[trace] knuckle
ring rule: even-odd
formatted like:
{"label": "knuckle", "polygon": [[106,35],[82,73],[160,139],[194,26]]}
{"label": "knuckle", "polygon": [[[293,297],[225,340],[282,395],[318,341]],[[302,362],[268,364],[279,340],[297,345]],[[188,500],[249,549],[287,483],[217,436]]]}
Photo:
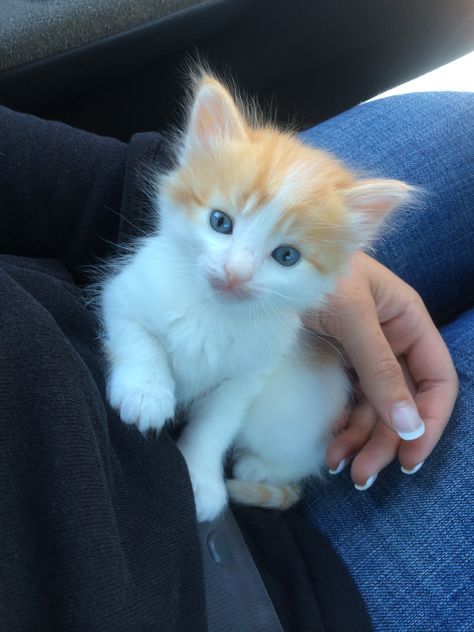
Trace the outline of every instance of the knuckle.
{"label": "knuckle", "polygon": [[424,302],[422,298],[419,293],[410,286],[407,286],[408,301],[405,311],[415,317],[420,315],[420,313],[424,313],[426,309]]}
{"label": "knuckle", "polygon": [[405,287],[408,298],[410,302],[421,304],[419,303],[423,303],[422,299],[419,293],[412,286],[407,283],[405,283]]}
{"label": "knuckle", "polygon": [[396,359],[388,357],[389,358],[380,358],[374,368],[375,375],[377,380],[385,382],[399,382],[403,379],[402,372],[400,365]]}

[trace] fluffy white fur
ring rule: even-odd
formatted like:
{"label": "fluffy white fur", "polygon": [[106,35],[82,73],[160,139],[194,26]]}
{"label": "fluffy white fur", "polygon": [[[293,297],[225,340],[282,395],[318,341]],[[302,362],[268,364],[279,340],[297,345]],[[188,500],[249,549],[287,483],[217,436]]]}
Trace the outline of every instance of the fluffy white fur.
{"label": "fluffy white fur", "polygon": [[[297,165],[282,180],[281,191],[257,213],[240,207],[232,235],[220,234],[210,227],[209,214],[212,209],[228,210],[228,201],[215,189],[205,207],[186,213],[169,194],[166,182],[159,189],[157,203],[160,213],[159,230],[139,243],[134,253],[126,258],[103,283],[100,300],[104,330],[104,342],[110,363],[108,398],[125,423],[137,425],[140,430],[161,429],[175,414],[176,406],[187,409],[188,421],[178,444],[186,460],[193,485],[198,521],[213,520],[226,505],[227,493],[223,477],[223,458],[232,445],[237,450],[233,474],[238,480],[282,485],[297,482],[321,469],[331,425],[345,407],[349,386],[343,369],[334,362],[317,361],[299,320],[304,311],[321,303],[337,282],[336,275],[320,274],[303,256],[296,266],[284,267],[269,256],[275,247],[298,240],[285,225],[276,233],[274,227],[298,186]],[[244,123],[224,91],[211,82],[198,89],[178,163],[186,163],[189,152],[207,151],[224,136],[243,136]],[[352,222],[363,214],[364,197],[374,198],[377,204],[387,191],[369,190],[351,194],[361,213],[352,215]],[[233,275],[246,286],[242,294],[221,292],[220,284]],[[364,225],[379,222],[365,216]],[[355,238],[346,255],[359,245]],[[169,183],[175,176],[174,172],[165,177]]]}
{"label": "fluffy white fur", "polygon": [[[161,233],[145,240],[120,272],[105,283],[102,295],[102,309],[106,347],[111,364],[108,392],[110,402],[125,423],[136,423],[141,431],[153,428],[160,430],[166,421],[174,417],[176,405],[189,409],[189,422],[180,441],[180,447],[188,463],[195,493],[198,519],[211,520],[226,504],[226,492],[222,477],[222,459],[232,444],[246,449],[246,454],[236,466],[239,479],[282,483],[296,481],[318,471],[322,464],[329,426],[343,409],[348,389],[344,372],[340,367],[306,361],[304,349],[298,349],[300,325],[299,309],[309,306],[304,270],[302,285],[283,278],[288,269],[268,271],[268,283],[279,288],[278,295],[268,286],[266,298],[241,300],[219,296],[207,281],[206,270],[218,265],[218,253],[207,226],[193,236],[187,228],[184,241],[177,239],[168,223],[174,224],[173,215],[166,213],[164,204]],[[286,295],[293,295],[299,311],[287,307]],[[195,248],[208,249],[197,266]]]}

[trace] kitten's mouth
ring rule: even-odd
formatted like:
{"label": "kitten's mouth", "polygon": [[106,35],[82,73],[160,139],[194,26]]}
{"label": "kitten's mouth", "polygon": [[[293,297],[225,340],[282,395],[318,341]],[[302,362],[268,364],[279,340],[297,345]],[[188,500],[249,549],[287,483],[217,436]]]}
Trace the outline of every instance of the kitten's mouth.
{"label": "kitten's mouth", "polygon": [[210,276],[208,279],[211,286],[220,296],[230,299],[236,299],[240,300],[249,298],[253,295],[253,291],[249,288],[241,284],[234,283]]}

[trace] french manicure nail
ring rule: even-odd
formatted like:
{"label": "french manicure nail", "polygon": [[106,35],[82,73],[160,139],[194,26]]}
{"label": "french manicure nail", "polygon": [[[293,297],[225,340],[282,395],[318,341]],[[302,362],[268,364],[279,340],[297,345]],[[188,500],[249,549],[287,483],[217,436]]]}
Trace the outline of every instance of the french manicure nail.
{"label": "french manicure nail", "polygon": [[360,485],[356,483],[355,484],[355,488],[360,491],[364,491],[370,488],[377,478],[378,473],[374,474],[368,478],[364,485]]}
{"label": "french manicure nail", "polygon": [[407,469],[402,466],[401,467],[401,471],[405,474],[412,475],[419,471],[422,466],[423,466],[424,462],[424,460],[416,465],[411,469]]}
{"label": "french manicure nail", "polygon": [[425,430],[424,423],[411,403],[406,401],[396,403],[392,408],[391,415],[392,426],[402,439],[409,441],[416,439],[423,435]]}
{"label": "french manicure nail", "polygon": [[339,463],[336,469],[332,470],[333,469],[329,469],[329,473],[333,475],[339,474],[345,467],[346,466],[348,462],[348,458],[343,458]]}

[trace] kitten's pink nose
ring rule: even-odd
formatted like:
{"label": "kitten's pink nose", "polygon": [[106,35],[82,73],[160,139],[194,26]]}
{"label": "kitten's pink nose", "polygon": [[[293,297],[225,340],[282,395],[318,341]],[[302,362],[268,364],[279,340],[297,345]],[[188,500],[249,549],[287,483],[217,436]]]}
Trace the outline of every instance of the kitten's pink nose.
{"label": "kitten's pink nose", "polygon": [[250,280],[253,274],[254,268],[254,256],[248,249],[242,249],[231,252],[224,266],[227,280],[230,287],[234,287],[242,283]]}

